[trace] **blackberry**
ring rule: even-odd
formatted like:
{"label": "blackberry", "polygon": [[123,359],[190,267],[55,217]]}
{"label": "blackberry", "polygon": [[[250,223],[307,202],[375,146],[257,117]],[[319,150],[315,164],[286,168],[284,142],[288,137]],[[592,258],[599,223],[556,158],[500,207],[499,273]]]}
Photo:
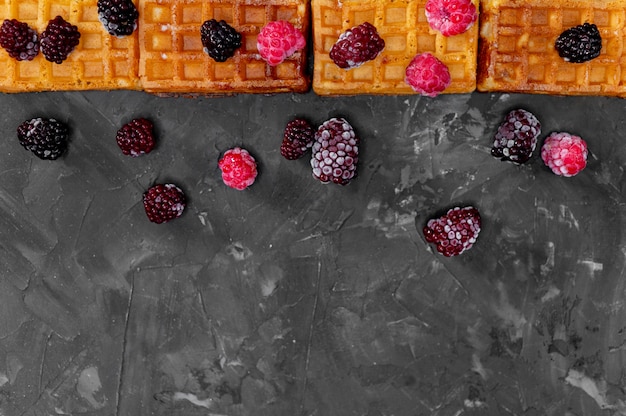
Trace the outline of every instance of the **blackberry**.
{"label": "blackberry", "polygon": [[38,34],[34,29],[30,28],[28,24],[14,19],[9,20],[5,19],[0,29],[0,46],[6,50],[11,57],[19,61],[26,60],[33,60],[39,51],[39,45]]}
{"label": "blackberry", "polygon": [[356,174],[356,168],[358,160],[359,146],[360,140],[356,135],[351,125],[344,118],[332,118],[321,125],[315,134],[315,140],[312,149],[311,165],[313,172],[313,176],[325,183],[331,182],[342,185],[346,185]]}
{"label": "blackberry", "polygon": [[115,36],[120,37],[128,36],[136,30],[139,14],[134,4],[131,0],[98,0],[97,5],[99,19],[108,33]]}
{"label": "blackberry", "polygon": [[504,161],[510,161],[519,164],[525,163],[531,158],[532,154],[536,147],[538,137],[541,133],[541,125],[538,119],[531,113],[522,109],[517,109],[508,113],[504,120],[500,125],[495,135],[493,145],[491,152],[492,156],[499,158]]}
{"label": "blackberry", "polygon": [[21,145],[32,152],[41,159],[54,160],[61,156],[65,151],[67,147],[68,135],[68,129],[66,125],[54,119],[33,118],[24,122],[18,126],[17,131],[18,138]]}
{"label": "blackberry", "polygon": [[201,29],[201,41],[206,53],[217,62],[223,62],[234,55],[235,51],[241,47],[241,42],[242,36],[236,30],[223,20],[218,21],[214,19],[203,22]]}
{"label": "blackberry", "polygon": [[41,51],[47,60],[58,64],[62,63],[79,43],[80,34],[77,27],[64,20],[61,16],[56,16],[54,19],[50,20],[40,39],[40,45]]}
{"label": "blackberry", "polygon": [[471,248],[476,241],[481,229],[481,218],[477,209],[471,206],[461,208],[457,207],[448,210],[446,214],[438,218],[430,219],[427,224],[423,229],[423,233],[427,242],[435,244],[438,252],[447,257],[456,256]]}
{"label": "blackberry", "polygon": [[341,68],[348,69],[358,67],[367,61],[375,59],[380,52],[384,49],[385,43],[383,39],[379,36],[377,30],[372,24],[365,22],[342,33],[337,41],[330,50],[329,55],[333,62]]}
{"label": "blackberry", "polygon": [[120,128],[116,135],[116,142],[124,154],[134,157],[151,152],[155,145],[152,122],[143,118],[139,118],[131,121]]}
{"label": "blackberry", "polygon": [[306,151],[312,147],[314,138],[314,130],[311,124],[306,120],[302,118],[295,118],[289,122],[285,128],[283,139],[280,150],[282,156],[289,160],[294,160],[298,159],[304,155]]}
{"label": "blackberry", "polygon": [[555,43],[555,47],[560,56],[566,61],[576,63],[586,62],[599,56],[602,48],[602,41],[600,33],[596,25],[588,23],[584,23],[583,25],[579,25],[566,30],[558,37]]}
{"label": "blackberry", "polygon": [[143,195],[143,203],[146,214],[150,221],[158,224],[167,222],[181,216],[186,206],[186,199],[183,191],[177,186],[173,184],[157,184],[148,189]]}

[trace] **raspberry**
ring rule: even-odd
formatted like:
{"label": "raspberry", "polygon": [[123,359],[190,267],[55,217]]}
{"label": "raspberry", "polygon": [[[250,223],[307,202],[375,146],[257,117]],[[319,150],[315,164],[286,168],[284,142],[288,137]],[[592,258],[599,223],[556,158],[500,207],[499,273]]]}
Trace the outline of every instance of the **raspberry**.
{"label": "raspberry", "polygon": [[181,216],[186,206],[186,199],[182,190],[177,186],[173,184],[157,184],[148,189],[143,195],[143,203],[146,214],[150,221],[158,224],[167,222]]}
{"label": "raspberry", "polygon": [[125,155],[130,155],[133,157],[148,153],[153,150],[155,145],[152,122],[143,118],[139,118],[131,121],[120,128],[116,135],[117,144]]}
{"label": "raspberry", "polygon": [[556,174],[560,176],[570,177],[577,174],[586,167],[588,151],[586,142],[581,137],[564,132],[553,132],[545,140],[541,150],[541,157],[545,164]]}
{"label": "raspberry", "polygon": [[24,122],[18,126],[17,131],[18,138],[21,145],[32,152],[41,159],[54,160],[61,156],[65,151],[67,147],[68,135],[68,129],[66,125],[54,119],[33,118]]}
{"label": "raspberry", "polygon": [[243,36],[223,20],[218,21],[213,19],[204,22],[201,28],[201,41],[206,53],[217,62],[223,62],[234,55],[235,51],[242,46],[241,40]]}
{"label": "raspberry", "polygon": [[225,152],[218,164],[221,170],[223,182],[230,187],[239,190],[243,190],[253,184],[257,175],[257,166],[255,160],[246,149],[236,147]]}
{"label": "raspberry", "polygon": [[555,47],[560,56],[566,61],[576,63],[586,62],[599,56],[602,48],[602,39],[596,24],[584,23],[583,25],[579,25],[566,30],[560,35],[555,42]]}
{"label": "raspberry", "polygon": [[474,23],[477,19],[478,15],[476,7],[471,0],[428,0],[425,6],[425,14],[430,27],[434,30],[440,31],[445,37],[461,34],[468,30]]}
{"label": "raspberry", "polygon": [[0,46],[6,50],[11,57],[19,61],[26,60],[30,61],[35,58],[39,51],[39,45],[38,34],[34,29],[30,28],[28,24],[14,19],[11,20],[5,19],[0,29]]}
{"label": "raspberry", "polygon": [[413,90],[425,96],[435,97],[447,88],[451,81],[450,73],[446,65],[433,55],[427,52],[416,55],[407,67],[405,79],[406,83],[410,85]]}
{"label": "raspberry", "polygon": [[356,136],[352,126],[344,118],[332,118],[325,122],[320,126],[315,134],[315,140],[313,144],[312,153],[311,164],[313,171],[313,176],[325,183],[330,181],[342,185],[346,185],[356,174],[360,139]]}
{"label": "raspberry", "polygon": [[121,37],[130,35],[137,29],[137,22],[139,14],[134,4],[131,0],[97,0],[98,18],[106,30],[111,35]]}
{"label": "raspberry", "polygon": [[337,41],[332,47],[329,54],[330,58],[341,68],[351,69],[357,67],[370,60],[374,60],[384,48],[385,44],[384,40],[379,36],[376,28],[367,21],[342,33]]}
{"label": "raspberry", "polygon": [[289,160],[294,160],[298,159],[304,155],[306,151],[312,147],[314,138],[314,130],[311,124],[306,120],[302,118],[296,118],[288,123],[284,131],[284,135],[280,150],[282,156]]}
{"label": "raspberry", "polygon": [[456,207],[448,210],[446,214],[438,218],[430,219],[427,224],[423,229],[423,233],[427,242],[435,244],[437,251],[447,257],[456,256],[471,248],[476,241],[481,229],[481,220],[480,215],[477,209],[471,206],[465,207]]}
{"label": "raspberry", "polygon": [[491,153],[493,156],[499,158],[504,161],[510,161],[519,164],[527,163],[536,147],[537,139],[541,132],[541,125],[537,118],[531,113],[522,109],[510,111],[496,132]]}
{"label": "raspberry", "polygon": [[304,48],[306,41],[301,32],[294,27],[290,22],[282,21],[272,21],[262,28],[257,38],[257,48],[262,58],[271,66],[275,66],[279,64],[298,50]]}
{"label": "raspberry", "polygon": [[62,63],[79,43],[80,34],[76,25],[71,25],[60,16],[56,16],[54,19],[50,20],[40,39],[40,45],[41,51],[47,60],[58,64]]}

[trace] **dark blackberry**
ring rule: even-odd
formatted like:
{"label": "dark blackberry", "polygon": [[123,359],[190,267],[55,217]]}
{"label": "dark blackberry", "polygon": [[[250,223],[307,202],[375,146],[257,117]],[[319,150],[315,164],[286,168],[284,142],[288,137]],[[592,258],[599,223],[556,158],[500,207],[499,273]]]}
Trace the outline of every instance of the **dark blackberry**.
{"label": "dark blackberry", "polygon": [[186,206],[186,199],[182,190],[177,186],[173,184],[157,184],[148,189],[143,195],[143,203],[146,214],[150,221],[158,224],[167,222],[181,216]]}
{"label": "dark blackberry", "polygon": [[427,224],[423,229],[423,233],[427,242],[435,244],[438,252],[447,257],[458,255],[472,247],[478,237],[481,227],[481,218],[477,209],[471,206],[461,208],[457,207],[448,210],[446,214],[438,218],[430,219]]}
{"label": "dark blackberry", "polygon": [[380,52],[384,49],[385,43],[383,39],[379,36],[377,30],[372,24],[365,22],[342,33],[337,41],[332,47],[329,54],[330,58],[341,68],[348,69],[358,67],[367,61],[375,59]]}
{"label": "dark blackberry", "polygon": [[0,29],[0,46],[6,50],[11,57],[19,61],[26,60],[30,61],[35,58],[39,51],[39,45],[38,34],[34,29],[30,28],[28,24],[14,19],[9,20],[5,19]]}
{"label": "dark blackberry", "polygon": [[98,0],[97,4],[99,21],[103,24],[106,31],[110,34],[119,37],[127,36],[133,33],[137,29],[138,12],[134,4],[131,0]]}
{"label": "dark blackberry", "polygon": [[332,118],[321,125],[315,134],[315,140],[312,149],[311,165],[313,172],[313,176],[325,183],[330,182],[345,185],[356,175],[356,168],[358,160],[359,148],[360,140],[356,135],[351,125],[344,118]]}
{"label": "dark blackberry", "polygon": [[301,157],[312,147],[314,138],[314,130],[311,124],[306,120],[302,118],[295,118],[289,122],[285,128],[282,142],[280,150],[282,156],[289,160],[295,160]]}
{"label": "dark blackberry", "polygon": [[77,26],[71,24],[66,21],[60,16],[56,16],[54,19],[50,20],[40,39],[40,45],[41,51],[47,60],[58,64],[62,63],[79,43],[80,34],[78,30]]}
{"label": "dark blackberry", "polygon": [[148,153],[153,150],[155,143],[153,131],[153,125],[151,121],[143,118],[139,118],[131,121],[120,128],[116,135],[116,140],[118,145],[124,154],[134,157]]}
{"label": "dark blackberry", "polygon": [[576,63],[586,62],[599,56],[602,48],[602,41],[600,33],[596,25],[588,23],[584,23],[583,25],[579,25],[566,30],[558,37],[555,43],[555,47],[560,56],[566,61]]}
{"label": "dark blackberry", "polygon": [[21,145],[32,152],[37,156],[42,159],[54,160],[61,156],[65,151],[67,147],[68,135],[68,129],[66,125],[54,119],[35,118],[26,121],[19,125],[17,129],[18,138]]}
{"label": "dark blackberry", "polygon": [[508,113],[504,120],[500,125],[495,135],[491,154],[495,157],[499,158],[504,161],[510,161],[519,164],[525,163],[531,158],[532,154],[536,147],[538,137],[541,133],[541,125],[538,119],[531,113],[522,109],[517,109]]}
{"label": "dark blackberry", "polygon": [[241,47],[241,42],[242,36],[236,30],[223,20],[218,21],[214,19],[203,22],[201,29],[201,40],[206,53],[217,62],[223,62],[234,55],[235,51]]}

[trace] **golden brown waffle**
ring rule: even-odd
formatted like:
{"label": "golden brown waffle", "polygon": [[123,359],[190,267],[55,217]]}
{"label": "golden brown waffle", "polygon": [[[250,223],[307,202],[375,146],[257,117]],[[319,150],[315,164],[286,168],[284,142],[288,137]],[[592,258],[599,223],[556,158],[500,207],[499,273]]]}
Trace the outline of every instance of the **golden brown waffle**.
{"label": "golden brown waffle", "polygon": [[[212,94],[302,92],[309,89],[310,83],[306,73],[306,50],[299,51],[275,67],[268,66],[259,55],[256,46],[256,37],[263,26],[270,21],[287,20],[306,35],[309,27],[308,0],[272,0],[266,1],[234,0],[185,0],[141,0],[139,4],[140,21],[139,25],[140,55],[140,75],[144,90],[156,93],[189,93]],[[200,35],[201,23],[212,18],[224,20],[242,34],[242,47],[238,49],[234,56],[221,63],[216,62],[203,51]]]}
{"label": "golden brown waffle", "polygon": [[[452,80],[451,84],[443,93],[467,93],[475,90],[476,82],[476,61],[478,37],[478,24],[476,23],[465,33],[447,38],[430,28],[426,19],[424,8],[427,0],[312,0],[312,13],[314,44],[314,63],[313,90],[320,95],[390,94],[416,94],[404,80],[405,69],[417,53],[431,52],[448,66]],[[329,57],[329,51],[342,32],[367,21],[375,26],[379,34],[385,41],[385,48],[375,60],[367,62],[360,67],[348,70],[339,68]]]}
{"label": "golden brown waffle", "polygon": [[138,47],[136,34],[122,38],[113,37],[106,32],[98,19],[97,0],[2,0],[0,4],[0,21],[13,18],[27,23],[40,34],[45,30],[48,21],[59,15],[72,24],[77,26],[81,35],[79,44],[62,64],[51,63],[45,59],[41,52],[31,61],[18,61],[10,57],[4,49],[0,48],[0,92],[17,92],[63,90],[94,90],[139,89],[138,66]]}
{"label": "golden brown waffle", "polygon": [[[626,41],[626,0],[481,0],[481,22],[477,85],[478,91],[495,91],[537,93],[561,95],[593,95],[626,96],[626,57],[623,52]],[[563,60],[554,47],[555,40],[563,31],[586,22],[596,24],[601,34],[603,46],[600,56],[586,63],[571,63]]]}

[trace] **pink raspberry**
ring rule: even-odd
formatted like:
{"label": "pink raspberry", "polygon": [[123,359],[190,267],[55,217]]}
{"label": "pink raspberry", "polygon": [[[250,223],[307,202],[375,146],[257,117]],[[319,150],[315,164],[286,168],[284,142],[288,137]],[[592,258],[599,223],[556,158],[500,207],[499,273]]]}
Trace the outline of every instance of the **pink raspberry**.
{"label": "pink raspberry", "polygon": [[451,79],[449,71],[446,65],[430,53],[426,52],[421,54],[416,55],[407,67],[406,70],[405,82],[411,86],[413,90],[425,96],[434,97],[443,91],[449,86]]}
{"label": "pink raspberry", "polygon": [[272,21],[262,28],[257,38],[257,48],[262,58],[271,66],[276,66],[292,55],[298,50],[304,48],[306,41],[302,33],[289,22],[280,20],[282,21]]}
{"label": "pink raspberry", "polygon": [[560,176],[570,177],[576,175],[586,167],[588,151],[586,142],[581,137],[564,132],[553,132],[545,140],[541,150],[541,156],[545,164],[556,174]]}
{"label": "pink raspberry", "polygon": [[225,184],[230,187],[239,190],[245,189],[254,183],[257,173],[257,166],[255,160],[247,150],[236,147],[225,152],[218,164],[222,174],[222,178]]}
{"label": "pink raspberry", "polygon": [[478,15],[476,7],[471,0],[428,0],[425,6],[425,13],[430,27],[434,30],[438,30],[446,37],[460,34],[468,30],[474,23],[477,19]]}

